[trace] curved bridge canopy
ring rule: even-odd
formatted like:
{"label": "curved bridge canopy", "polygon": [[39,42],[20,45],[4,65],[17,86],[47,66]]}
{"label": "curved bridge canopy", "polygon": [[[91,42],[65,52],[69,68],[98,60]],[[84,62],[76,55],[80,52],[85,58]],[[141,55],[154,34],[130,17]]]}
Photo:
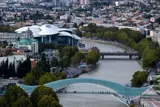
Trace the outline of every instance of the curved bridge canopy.
{"label": "curved bridge canopy", "polygon": [[[94,84],[106,87],[107,88],[109,88],[115,91],[117,95],[119,95],[123,96],[127,98],[133,98],[138,97],[142,95],[148,90],[151,88],[152,88],[152,86],[140,88],[137,88],[129,87],[116,83],[104,80],[95,79],[87,78],[75,78],[71,79],[68,79],[60,80],[52,82],[45,84],[45,86],[49,87],[56,91],[57,91],[68,86],[69,85],[80,83],[85,83]],[[32,93],[37,86],[32,86],[20,84],[16,84],[18,85],[27,92],[30,93]]]}

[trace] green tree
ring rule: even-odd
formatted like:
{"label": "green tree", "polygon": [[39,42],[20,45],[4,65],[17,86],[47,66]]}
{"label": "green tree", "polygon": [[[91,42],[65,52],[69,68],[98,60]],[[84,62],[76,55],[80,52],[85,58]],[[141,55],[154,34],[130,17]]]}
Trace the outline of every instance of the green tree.
{"label": "green tree", "polygon": [[137,45],[137,49],[135,49],[139,51],[141,55],[143,55],[143,51],[148,47],[149,47],[149,43],[150,44],[147,39],[144,39],[140,41]]}
{"label": "green tree", "polygon": [[33,107],[38,107],[38,103],[43,97],[44,96],[46,95],[54,98],[55,100],[55,101],[59,102],[59,100],[56,94],[52,89],[53,88],[51,88],[44,86],[40,86],[36,88],[32,93],[30,98],[33,105]]}
{"label": "green tree", "polygon": [[135,107],[134,104],[131,104],[130,107]]}
{"label": "green tree", "polygon": [[21,97],[22,96],[27,97],[27,95],[24,90],[17,86],[10,86],[6,92],[4,96],[6,100],[8,105],[11,107],[17,99]]}
{"label": "green tree", "polygon": [[86,57],[86,62],[87,64],[91,64],[95,65],[98,61],[100,57],[100,53],[94,50],[93,50],[89,52],[88,53]]}
{"label": "green tree", "polygon": [[74,56],[75,52],[76,54],[76,49],[74,47],[70,46],[65,46],[64,49],[63,47],[61,51],[60,49],[60,56],[61,58],[66,57],[72,58],[70,57]]}
{"label": "green tree", "polygon": [[33,75],[32,73],[28,73],[24,78],[24,84],[29,85],[36,85],[37,84],[37,80],[36,79]]}
{"label": "green tree", "polygon": [[46,72],[50,72],[50,67],[45,54],[42,54],[41,60],[37,63],[37,66],[41,68],[42,70]]}
{"label": "green tree", "polygon": [[66,73],[64,72],[57,72],[56,74],[55,72],[56,80],[66,79]]}
{"label": "green tree", "polygon": [[66,56],[67,57],[63,57],[60,62],[60,65],[62,68],[69,67],[71,63],[71,58],[70,58]]}
{"label": "green tree", "polygon": [[8,104],[6,99],[4,98],[0,98],[0,107],[10,107]]}
{"label": "green tree", "polygon": [[144,72],[140,71],[136,71],[138,72],[135,72],[131,81],[132,86],[135,87],[139,87],[143,86],[143,85],[147,80],[147,73],[143,71]]}
{"label": "green tree", "polygon": [[146,48],[143,53],[143,61],[142,59],[143,63],[143,67],[145,68],[148,67],[153,67],[157,64],[155,63],[158,63],[159,59],[159,53],[157,53],[157,50],[148,48]]}
{"label": "green tree", "polygon": [[59,63],[57,58],[55,57],[53,57],[51,61],[51,66],[54,67],[58,66],[58,62]]}
{"label": "green tree", "polygon": [[72,57],[71,62],[71,63],[74,67],[75,66],[79,65],[81,61],[83,58],[83,54],[79,52],[78,52]]}
{"label": "green tree", "polygon": [[36,67],[32,68],[31,72],[27,74],[24,78],[24,83],[27,85],[38,85],[39,81],[39,78],[43,75],[44,75],[45,72],[43,72],[42,68],[38,67],[40,66],[34,66]]}
{"label": "green tree", "polygon": [[27,59],[19,63],[17,70],[17,75],[19,78],[23,78],[25,76],[27,76],[25,75],[31,71],[31,62],[29,56]]}
{"label": "green tree", "polygon": [[38,103],[38,107],[62,107],[55,99],[55,98],[50,96],[44,95],[40,101]]}
{"label": "green tree", "polygon": [[42,85],[56,80],[56,77],[53,75],[49,73],[45,73],[44,75],[40,77],[39,82],[40,85]]}
{"label": "green tree", "polygon": [[31,71],[32,75],[37,79],[35,80],[39,80],[40,77],[45,74],[45,73],[41,67],[37,66],[34,67],[34,69],[33,67]]}
{"label": "green tree", "polygon": [[26,96],[22,96],[20,97],[13,103],[12,107],[32,107],[32,104],[29,98],[24,97]]}
{"label": "green tree", "polygon": [[66,79],[66,73],[65,72],[61,72],[61,79]]}

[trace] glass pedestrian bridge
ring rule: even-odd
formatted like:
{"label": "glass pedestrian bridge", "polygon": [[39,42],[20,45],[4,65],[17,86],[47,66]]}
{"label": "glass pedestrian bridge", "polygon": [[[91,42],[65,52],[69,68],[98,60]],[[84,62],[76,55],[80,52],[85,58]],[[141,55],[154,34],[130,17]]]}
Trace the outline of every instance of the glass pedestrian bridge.
{"label": "glass pedestrian bridge", "polygon": [[[140,97],[141,96],[149,91],[153,86],[144,87],[140,88],[129,87],[116,83],[109,81],[97,79],[85,78],[71,78],[73,79],[68,79],[60,80],[52,82],[45,84],[43,85],[51,88],[55,91],[58,91],[64,88],[69,86],[69,85],[81,83],[92,84],[99,85],[104,87],[108,89],[111,89],[113,94],[112,95],[119,100],[124,103],[128,106],[132,100],[133,100]],[[31,94],[37,86],[32,86],[20,84],[16,84],[19,86],[28,93]]]}

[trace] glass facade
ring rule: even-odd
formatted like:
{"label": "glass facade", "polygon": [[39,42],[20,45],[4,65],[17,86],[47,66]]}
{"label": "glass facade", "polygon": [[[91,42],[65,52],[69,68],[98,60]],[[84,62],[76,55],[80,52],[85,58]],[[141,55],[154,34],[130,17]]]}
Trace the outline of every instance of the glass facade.
{"label": "glass facade", "polygon": [[58,44],[68,45],[77,46],[78,42],[79,41],[71,37],[67,36],[59,36],[59,34],[56,35],[48,35],[40,37],[35,37],[36,40],[41,43],[57,43],[55,44],[59,43]]}

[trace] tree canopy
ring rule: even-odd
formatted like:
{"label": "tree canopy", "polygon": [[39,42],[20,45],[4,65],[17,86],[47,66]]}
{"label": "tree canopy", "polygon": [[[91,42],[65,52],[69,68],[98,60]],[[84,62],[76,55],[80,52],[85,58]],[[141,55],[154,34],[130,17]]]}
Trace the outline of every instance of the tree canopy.
{"label": "tree canopy", "polygon": [[[7,90],[4,96],[5,97],[0,98],[0,107],[19,107],[15,105],[19,104],[19,99],[20,100],[19,98],[22,98],[23,96],[23,98],[20,102],[23,102],[20,104],[24,105],[25,101],[28,102],[26,100],[28,99],[25,99],[29,96],[24,92],[24,90],[17,86],[10,86]],[[25,106],[27,107],[28,107],[30,106]],[[24,102],[22,101],[25,100]],[[20,106],[23,107],[24,107],[24,106]],[[32,107],[31,105],[30,107]]]}
{"label": "tree canopy", "polygon": [[31,103],[30,99],[23,96],[21,96],[13,103],[13,107],[32,107],[32,103]]}
{"label": "tree canopy", "polygon": [[[121,29],[119,29],[115,27],[106,28],[101,26],[97,26],[94,24],[90,24],[87,26],[83,27],[81,31],[84,33],[82,35],[87,38],[99,39],[107,41],[115,41],[125,45],[139,52],[143,60],[143,66],[144,68],[155,67],[156,63],[160,61],[160,55],[159,57],[160,52],[160,48],[158,44],[154,42],[150,39],[143,38],[146,37],[140,33],[140,32],[132,30],[127,28]],[[88,58],[89,60],[87,61],[90,61],[94,59]]]}
{"label": "tree canopy", "polygon": [[45,73],[44,75],[40,77],[39,82],[40,85],[42,85],[56,80],[56,76],[54,76],[54,75],[49,73]]}
{"label": "tree canopy", "polygon": [[100,57],[100,53],[94,50],[90,50],[92,51],[89,51],[86,57],[86,62],[87,64],[91,64],[95,65],[98,61]]}
{"label": "tree canopy", "polygon": [[38,107],[63,107],[55,100],[56,99],[52,97],[47,95],[44,95],[42,99],[39,101],[38,102]]}
{"label": "tree canopy", "polygon": [[31,97],[29,97],[25,91],[19,87],[17,86],[10,86],[7,90],[4,96],[0,98],[0,107],[63,107],[59,104],[59,100],[56,94],[52,89],[53,88],[44,87],[46,86],[41,86],[36,88],[31,95]]}
{"label": "tree canopy", "polygon": [[74,67],[75,66],[79,65],[81,61],[83,58],[83,54],[79,52],[78,52],[72,57],[71,62],[71,63]]}
{"label": "tree canopy", "polygon": [[[52,89],[52,88],[47,87],[43,86],[41,86],[37,87],[32,93],[31,96],[31,100],[34,107],[39,107],[38,104],[39,101],[39,104],[43,103],[42,101],[46,100],[46,97],[44,96],[50,96],[52,100],[53,98],[54,100],[53,101],[59,102],[59,100],[56,94]],[[46,103],[48,102],[44,102],[44,105]]]}
{"label": "tree canopy", "polygon": [[131,81],[132,86],[135,87],[139,87],[143,86],[144,82],[145,84],[147,80],[147,73],[143,71],[139,71],[135,72]]}

